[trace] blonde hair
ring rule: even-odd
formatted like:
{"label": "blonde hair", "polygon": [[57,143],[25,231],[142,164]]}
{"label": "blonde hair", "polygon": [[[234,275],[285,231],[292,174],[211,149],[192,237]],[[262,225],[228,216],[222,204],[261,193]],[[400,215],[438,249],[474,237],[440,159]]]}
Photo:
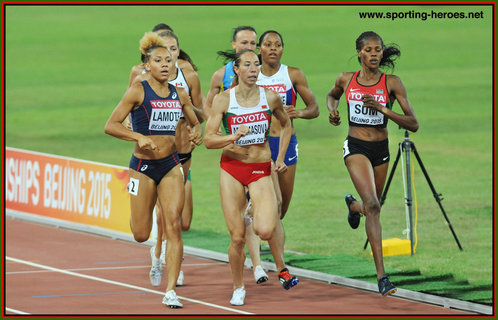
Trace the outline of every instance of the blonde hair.
{"label": "blonde hair", "polygon": [[158,35],[157,33],[153,32],[146,32],[142,38],[139,43],[139,48],[144,58],[143,60],[148,61],[151,51],[156,48],[163,48],[167,50],[169,55],[170,54],[166,47],[166,44],[163,38]]}

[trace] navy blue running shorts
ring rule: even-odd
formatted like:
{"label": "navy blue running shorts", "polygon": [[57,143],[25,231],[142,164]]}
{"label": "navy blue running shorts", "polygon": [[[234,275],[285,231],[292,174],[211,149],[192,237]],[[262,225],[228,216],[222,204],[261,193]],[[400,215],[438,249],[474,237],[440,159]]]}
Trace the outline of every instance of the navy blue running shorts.
{"label": "navy blue running shorts", "polygon": [[[288,166],[296,164],[298,159],[298,143],[297,138],[295,133],[291,137],[287,150],[284,161],[284,163]],[[278,156],[279,151],[279,147],[280,137],[276,137],[270,136],[269,139],[269,144],[271,151],[271,159],[275,162]]]}
{"label": "navy blue running shorts", "polygon": [[162,159],[156,159],[152,160],[148,159],[140,159],[132,155],[129,166],[129,168],[146,175],[155,181],[156,185],[158,185],[162,179],[168,172],[179,164],[180,164],[180,160],[178,155],[176,152]]}

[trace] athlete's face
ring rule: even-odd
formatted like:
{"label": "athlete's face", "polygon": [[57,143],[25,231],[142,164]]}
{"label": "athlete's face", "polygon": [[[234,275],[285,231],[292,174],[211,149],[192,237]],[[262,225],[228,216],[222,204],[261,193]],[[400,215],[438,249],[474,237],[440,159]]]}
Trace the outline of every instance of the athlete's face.
{"label": "athlete's face", "polygon": [[264,63],[272,64],[279,63],[283,53],[283,47],[281,39],[277,34],[273,33],[268,33],[264,38],[259,49],[262,59]]}
{"label": "athlete's face", "polygon": [[177,40],[173,37],[163,37],[164,40],[166,44],[165,46],[171,54],[174,63],[176,62],[179,56],[180,52],[180,48],[179,48]]}
{"label": "athlete's face", "polygon": [[236,53],[240,52],[241,50],[246,49],[254,50],[256,49],[257,41],[257,36],[255,32],[250,30],[242,30],[237,33],[235,37],[235,41],[232,42],[232,46]]}
{"label": "athlete's face", "polygon": [[149,60],[145,65],[146,70],[150,72],[151,76],[160,82],[168,81],[169,73],[173,65],[173,61],[170,53],[164,48],[156,48],[151,52]]}
{"label": "athlete's face", "polygon": [[383,55],[382,43],[380,39],[373,37],[375,38],[370,38],[365,41],[364,42],[362,49],[358,52],[358,56],[363,66],[370,68],[378,68]]}
{"label": "athlete's face", "polygon": [[243,82],[249,85],[251,84],[255,84],[257,80],[259,72],[259,59],[257,55],[253,52],[246,52],[241,55],[239,65],[234,67],[234,71],[238,74],[239,82]]}

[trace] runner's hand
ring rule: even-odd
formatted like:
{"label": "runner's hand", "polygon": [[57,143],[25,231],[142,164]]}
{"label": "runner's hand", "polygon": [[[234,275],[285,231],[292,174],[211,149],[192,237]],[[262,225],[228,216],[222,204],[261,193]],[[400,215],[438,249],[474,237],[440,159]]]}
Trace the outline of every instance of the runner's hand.
{"label": "runner's hand", "polygon": [[137,142],[140,148],[144,150],[150,150],[159,151],[159,149],[157,147],[157,146],[151,138],[147,136],[143,136],[139,138]]}
{"label": "runner's hand", "polygon": [[335,111],[331,111],[329,115],[329,121],[332,125],[336,126],[340,125],[341,122],[339,112],[338,110],[333,110]]}
{"label": "runner's hand", "polygon": [[286,171],[287,170],[287,166],[284,162],[277,159],[273,168],[273,170],[279,173],[282,173]]}
{"label": "runner's hand", "polygon": [[240,139],[241,137],[245,136],[250,132],[250,128],[245,125],[241,125],[233,135],[234,135],[235,139],[234,141],[236,141]]}

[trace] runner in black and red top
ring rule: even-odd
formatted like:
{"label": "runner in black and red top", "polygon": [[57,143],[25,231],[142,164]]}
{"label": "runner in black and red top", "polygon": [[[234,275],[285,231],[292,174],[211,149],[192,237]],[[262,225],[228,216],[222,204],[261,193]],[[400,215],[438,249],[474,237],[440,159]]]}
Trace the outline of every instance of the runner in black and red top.
{"label": "runner in black and red top", "polygon": [[[343,157],[353,183],[362,201],[357,201],[352,194],[347,194],[345,200],[348,207],[348,221],[353,230],[358,227],[361,215],[366,216],[366,232],[371,246],[377,273],[379,292],[384,296],[392,294],[396,291],[396,287],[391,283],[385,273],[382,252],[382,234],[380,220],[380,206],[379,199],[383,190],[388,169],[389,159],[389,152],[387,122],[389,118],[401,127],[414,132],[418,131],[418,123],[403,84],[399,77],[385,74],[378,68],[387,67],[394,68],[394,60],[401,55],[397,46],[385,46],[380,36],[374,32],[369,31],[361,34],[356,41],[356,48],[359,61],[362,67],[360,71],[341,73],[327,96],[327,105],[330,112],[329,120],[332,125],[337,126],[341,123],[338,108],[340,98],[345,92],[348,109],[349,132],[343,146]],[[403,115],[392,111],[392,105],[396,99],[402,109]]]}

